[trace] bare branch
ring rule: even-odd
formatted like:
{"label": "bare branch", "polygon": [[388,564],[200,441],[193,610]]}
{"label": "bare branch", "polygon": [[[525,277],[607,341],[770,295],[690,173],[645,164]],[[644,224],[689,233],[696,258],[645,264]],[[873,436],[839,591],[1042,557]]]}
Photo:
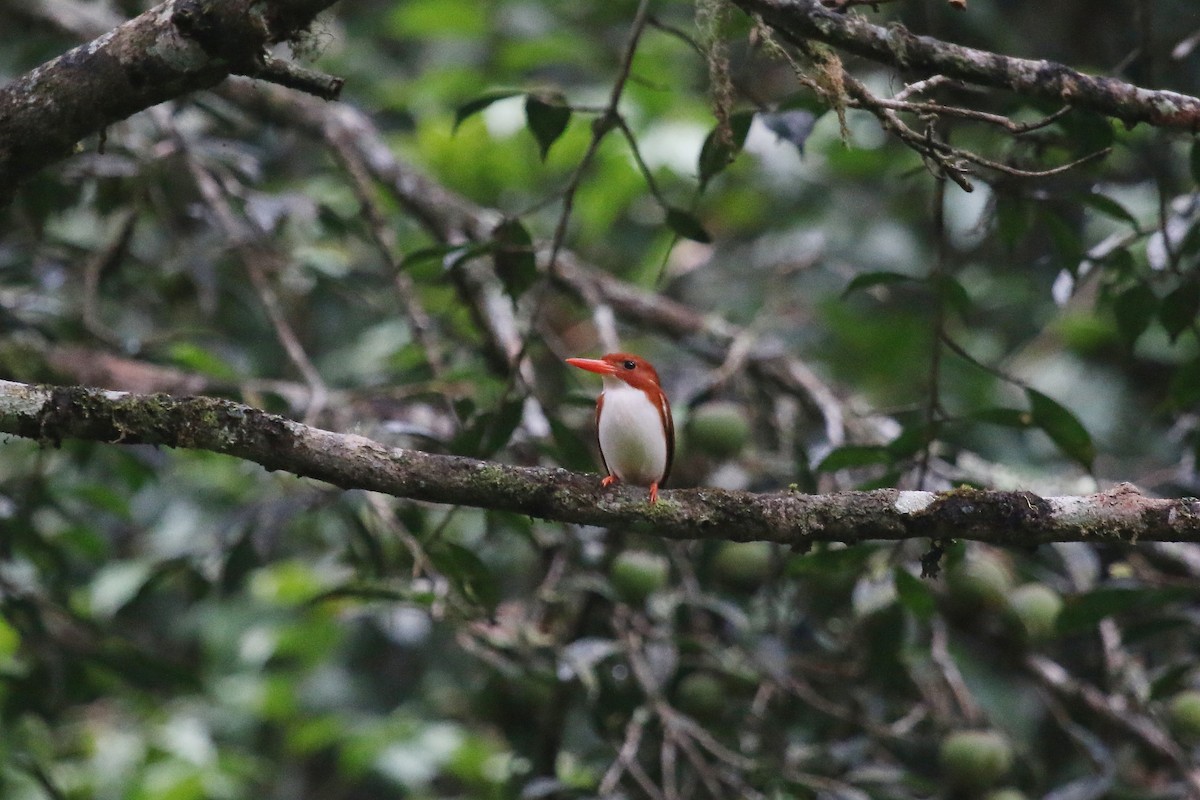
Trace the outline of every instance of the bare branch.
{"label": "bare branch", "polygon": [[882,28],[854,14],[836,13],[817,0],[733,0],[746,13],[759,16],[786,39],[798,46],[813,38],[851,53],[905,70],[930,75],[938,74],[981,85],[1010,90],[1029,97],[1046,98],[1116,118],[1129,124],[1147,122],[1156,126],[1200,130],[1200,98],[1164,90],[1148,90],[1110,77],[1088,75],[1051,61],[1014,58],[945,42],[932,37],[915,35],[897,24]]}
{"label": "bare branch", "polygon": [[1189,796],[1200,796],[1200,771],[1189,760],[1187,754],[1171,736],[1146,715],[1134,708],[1122,697],[1106,695],[1096,687],[1078,680],[1059,664],[1041,655],[1032,654],[1026,657],[1024,664],[1027,671],[1045,687],[1061,698],[1080,704],[1099,719],[1132,737],[1173,767],[1188,786]]}
{"label": "bare branch", "polygon": [[285,87],[308,93],[325,100],[337,100],[345,83],[343,78],[327,75],[291,62],[264,55],[257,67],[249,71],[242,73],[248,77],[275,83]]}
{"label": "bare branch", "polygon": [[[348,105],[331,105],[264,86],[254,87],[243,81],[231,81],[220,89],[224,96],[244,107],[294,126],[312,136],[326,139],[357,154],[368,171],[431,236],[444,243],[486,242],[503,215],[495,210],[478,206],[397,159],[370,118]],[[675,341],[711,363],[723,364],[743,331],[716,315],[704,314],[681,303],[631,285],[583,262],[571,250],[560,251],[552,278],[556,288],[582,299],[589,308],[609,307],[622,320]],[[822,421],[830,445],[837,446],[846,442],[846,420],[836,393],[804,361],[764,347],[746,356],[746,368],[754,377],[798,398],[809,415]],[[511,308],[502,312],[497,307],[484,329],[508,354],[519,351]],[[539,250],[540,268],[548,270],[550,246]],[[472,302],[483,302],[472,295]]]}
{"label": "bare branch", "polygon": [[201,194],[243,265],[280,344],[291,362],[310,388],[310,396],[305,418],[307,422],[314,422],[328,401],[329,391],[323,379],[307,354],[263,268],[263,263],[279,262],[279,257],[265,245],[266,234],[258,226],[238,219],[217,180],[193,155],[188,145],[177,132],[173,131],[186,159],[189,170]]}

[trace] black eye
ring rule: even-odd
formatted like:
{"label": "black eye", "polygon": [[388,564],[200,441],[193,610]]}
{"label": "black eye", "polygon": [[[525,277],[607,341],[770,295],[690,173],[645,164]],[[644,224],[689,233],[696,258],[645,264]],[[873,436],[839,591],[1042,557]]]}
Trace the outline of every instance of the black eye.
{"label": "black eye", "polygon": [[632,360],[627,360],[622,363],[625,370],[634,370],[636,367],[636,363]]}

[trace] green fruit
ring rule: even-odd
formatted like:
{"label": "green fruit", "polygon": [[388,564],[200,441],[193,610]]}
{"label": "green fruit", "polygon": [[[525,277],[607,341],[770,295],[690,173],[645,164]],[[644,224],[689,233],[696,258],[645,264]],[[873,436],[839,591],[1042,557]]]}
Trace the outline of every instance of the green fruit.
{"label": "green fruit", "polygon": [[1200,738],[1200,691],[1192,690],[1187,690],[1174,695],[1169,702],[1168,711],[1170,727],[1173,732],[1182,739],[1195,740]]}
{"label": "green fruit", "polygon": [[632,605],[639,605],[651,594],[665,586],[670,572],[669,562],[664,556],[650,552],[633,550],[620,553],[613,561],[609,573],[610,581],[619,598]]}
{"label": "green fruit", "polygon": [[703,672],[693,672],[684,677],[676,687],[675,702],[678,708],[685,713],[704,721],[719,717],[728,704],[728,693],[722,681],[711,673]]}
{"label": "green fruit", "polygon": [[697,453],[718,459],[727,459],[738,455],[748,443],[751,433],[750,423],[743,408],[737,404],[725,402],[715,402],[700,406],[692,411],[685,428],[688,447]]}
{"label": "green fruit", "polygon": [[982,790],[993,784],[1007,773],[1012,766],[1013,752],[1007,738],[998,731],[960,731],[950,734],[941,743],[939,759],[947,778],[956,786],[972,790]]}
{"label": "green fruit", "polygon": [[1009,608],[1023,627],[1029,639],[1033,641],[1041,641],[1051,638],[1055,633],[1057,619],[1063,607],[1063,601],[1059,594],[1048,586],[1038,583],[1029,583],[1018,587],[1012,591],[1008,598]]}
{"label": "green fruit", "polygon": [[731,587],[748,591],[756,590],[767,580],[772,571],[773,551],[771,544],[767,542],[727,542],[722,544],[712,563],[713,574],[720,581]]}
{"label": "green fruit", "polygon": [[984,796],[984,800],[1028,800],[1027,795],[1018,789],[1011,787],[1004,787],[990,792]]}
{"label": "green fruit", "polygon": [[966,558],[947,571],[947,587],[953,599],[961,608],[972,611],[1003,608],[1013,582],[1011,572],[1001,558],[990,553],[980,552]]}

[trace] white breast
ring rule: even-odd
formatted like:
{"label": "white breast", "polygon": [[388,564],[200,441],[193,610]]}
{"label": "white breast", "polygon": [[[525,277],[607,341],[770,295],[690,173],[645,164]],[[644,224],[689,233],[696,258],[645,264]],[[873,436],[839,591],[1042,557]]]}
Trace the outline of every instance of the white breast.
{"label": "white breast", "polygon": [[660,413],[642,390],[633,388],[619,379],[605,377],[603,410],[600,416],[598,431],[599,443],[609,470],[620,480],[631,484],[645,486],[661,481],[667,462],[667,446]]}

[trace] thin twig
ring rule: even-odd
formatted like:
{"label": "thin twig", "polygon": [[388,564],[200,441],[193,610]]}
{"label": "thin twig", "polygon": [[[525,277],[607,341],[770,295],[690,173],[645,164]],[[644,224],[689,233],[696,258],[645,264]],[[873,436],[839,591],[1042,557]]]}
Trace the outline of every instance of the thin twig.
{"label": "thin twig", "polygon": [[282,86],[311,94],[324,100],[331,101],[338,99],[345,82],[344,78],[331,76],[295,63],[267,55],[262,55],[257,66],[249,71],[237,73],[245,76],[278,84]]}
{"label": "thin twig", "polygon": [[413,561],[411,577],[417,578],[423,575],[432,576],[437,575],[437,571],[421,543],[397,517],[394,511],[395,499],[375,492],[367,492],[366,496],[368,504],[377,523],[384,527],[388,535],[395,536],[408,551]]}
{"label": "thin twig", "polygon": [[629,37],[605,111],[593,124],[593,136],[588,148],[576,168],[562,196],[562,209],[551,241],[549,267],[552,275],[555,269],[559,252],[565,242],[566,231],[573,207],[575,196],[582,182],[583,177],[601,143],[619,117],[618,107],[632,69],[632,64],[640,38],[647,24],[649,0],[640,0],[631,27]]}
{"label": "thin twig", "polygon": [[940,87],[949,83],[958,83],[946,75],[934,75],[928,78],[911,83],[907,85],[893,96],[892,100],[897,101],[905,101],[908,97],[918,94],[924,93]]}
{"label": "thin twig", "polygon": [[310,395],[304,421],[310,424],[318,417],[327,404],[329,393],[326,385],[301,344],[298,337],[288,321],[281,303],[263,269],[261,261],[267,259],[274,261],[277,257],[259,243],[252,244],[246,240],[248,235],[259,241],[265,238],[265,233],[248,219],[236,217],[215,177],[194,157],[180,134],[175,132],[190,173],[202,195],[241,261],[263,308],[287,356],[309,387]]}
{"label": "thin twig", "polygon": [[649,796],[658,800],[667,800],[639,766],[636,757],[650,715],[647,706],[640,706],[633,711],[626,725],[623,742],[614,760],[605,773],[597,789],[597,794],[601,797],[607,797],[614,792],[623,774],[628,771]]}
{"label": "thin twig", "polygon": [[1043,656],[1032,654],[1025,658],[1025,669],[1045,687],[1061,697],[1079,702],[1092,713],[1098,715],[1108,724],[1130,735],[1172,767],[1187,785],[1192,796],[1200,798],[1200,772],[1190,760],[1187,754],[1171,736],[1145,715],[1135,711],[1125,699],[1106,695],[1098,688],[1078,680],[1059,664]]}
{"label": "thin twig", "polygon": [[[932,102],[911,102],[900,100],[898,95],[892,98],[875,98],[875,103],[880,107],[896,111],[921,115],[938,115],[951,116],[988,123],[1000,127],[1013,134],[1025,134],[1049,126],[1072,110],[1068,105],[1050,114],[1026,123],[1018,123],[1005,116],[958,106],[953,106]],[[849,104],[856,107],[863,107],[859,101],[853,101]]]}
{"label": "thin twig", "polygon": [[649,167],[644,160],[640,152],[636,138],[623,116],[616,114],[613,118],[617,127],[621,130],[629,145],[636,164],[641,172],[649,190],[659,204],[665,208],[667,204],[665,197],[660,190]]}
{"label": "thin twig", "polygon": [[82,321],[87,331],[110,346],[121,347],[122,343],[119,335],[104,323],[100,316],[98,296],[100,282],[105,272],[118,263],[126,251],[136,225],[137,217],[137,209],[131,209],[123,212],[117,226],[117,234],[107,246],[88,259],[84,266],[84,280],[82,314]]}
{"label": "thin twig", "polygon": [[[445,371],[444,358],[434,334],[432,319],[422,304],[412,277],[401,270],[395,252],[395,237],[373,195],[370,176],[360,156],[346,140],[331,130],[326,138],[351,181],[351,185],[358,199],[374,242],[392,274],[399,298],[403,304],[410,323],[414,339],[424,353],[431,372],[436,379],[442,377]],[[446,404],[452,416],[458,417],[448,399]]]}
{"label": "thin twig", "polygon": [[679,800],[680,794],[678,785],[679,777],[677,766],[678,761],[677,757],[678,743],[675,737],[664,731],[663,741],[660,745],[659,755],[660,769],[664,796],[669,800]]}
{"label": "thin twig", "polygon": [[[974,189],[968,177],[969,171],[963,162],[970,163],[1017,178],[1042,178],[1060,174],[1108,155],[1112,148],[1104,148],[1060,166],[1043,170],[1025,170],[984,157],[965,149],[957,148],[931,135],[919,134],[903,122],[898,115],[897,107],[907,111],[924,104],[898,103],[875,97],[861,82],[849,75],[843,75],[842,81],[849,96],[848,104],[868,111],[878,118],[881,125],[907,145],[924,156],[938,168],[934,171],[945,175],[967,192]],[[1028,132],[1015,123],[1006,126],[1015,133]],[[1031,124],[1029,131],[1048,123],[1045,118]],[[936,106],[947,110],[951,107]]]}
{"label": "thin twig", "polygon": [[1200,124],[1200,98],[1166,90],[1150,90],[1106,76],[1090,75],[1047,60],[1022,59],[963,46],[927,36],[915,35],[899,25],[879,26],[856,14],[841,14],[822,6],[818,0],[732,0],[748,14],[761,16],[783,38],[797,46],[815,39],[865,58],[921,74],[942,74],[974,84],[1004,89],[1031,98],[1043,98],[1097,112],[1132,124],[1145,121],[1156,126],[1195,130]]}
{"label": "thin twig", "polygon": [[1027,384],[1021,380],[1010,375],[999,368],[981,361],[968,352],[943,330],[942,335],[942,344],[949,350],[970,364],[1005,382],[1023,389],[1027,388]]}
{"label": "thin twig", "polygon": [[949,651],[948,638],[948,630],[944,620],[939,616],[934,616],[931,625],[930,658],[939,669],[944,680],[965,720],[970,724],[977,724],[983,720],[983,712],[968,688],[958,667]]}
{"label": "thin twig", "polygon": [[[930,356],[928,374],[928,395],[925,407],[926,436],[919,459],[916,480],[917,488],[924,488],[930,465],[934,443],[937,439],[944,413],[941,403],[941,387],[942,341],[945,336],[946,298],[938,294],[935,298],[930,341]],[[931,213],[936,254],[933,268],[930,275],[930,283],[936,294],[945,279],[947,272],[948,251],[945,227],[945,177],[935,176]]]}

